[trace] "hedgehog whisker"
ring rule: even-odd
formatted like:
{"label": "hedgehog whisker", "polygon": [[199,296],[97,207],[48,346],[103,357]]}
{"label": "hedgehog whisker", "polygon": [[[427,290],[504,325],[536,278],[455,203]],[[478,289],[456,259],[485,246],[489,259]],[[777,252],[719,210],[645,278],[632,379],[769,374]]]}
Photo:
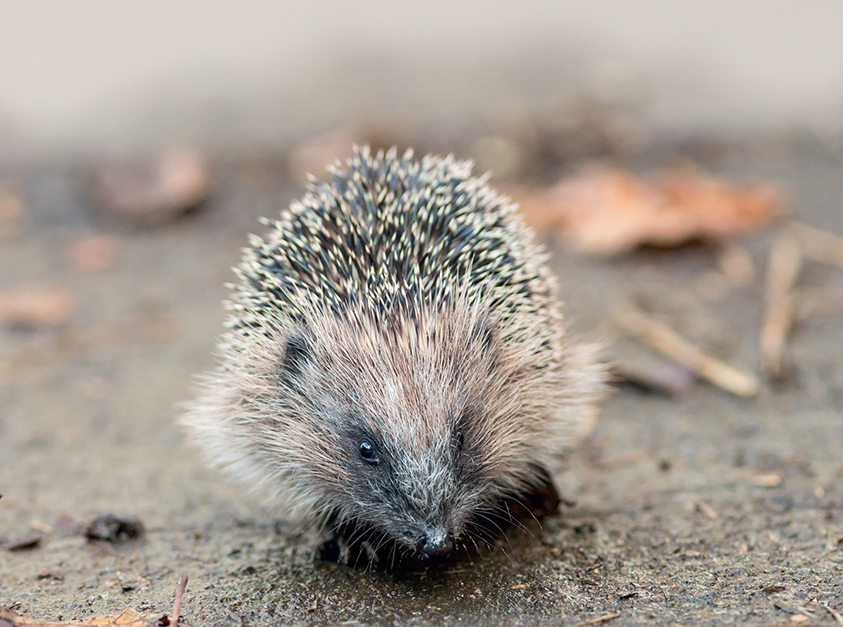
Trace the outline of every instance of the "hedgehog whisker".
{"label": "hedgehog whisker", "polygon": [[516,503],[524,509],[537,524],[541,527],[541,522],[535,515],[532,509],[528,506],[526,502],[521,499],[520,495],[515,494],[508,497],[508,498]]}
{"label": "hedgehog whisker", "polygon": [[[491,524],[498,530],[500,534],[506,541],[509,546],[510,550],[514,551],[510,540],[503,527],[502,527],[495,521],[494,517],[485,514],[481,512],[477,512],[477,516],[487,521]],[[503,551],[506,556],[512,558]],[[503,547],[500,548],[503,550]]]}
{"label": "hedgehog whisker", "polygon": [[[361,552],[365,551],[365,547],[364,544],[370,540],[374,531],[367,526],[356,524],[353,532],[346,541],[346,545],[350,547],[350,550],[356,550],[356,555],[355,562],[352,566],[356,566],[358,561],[359,561]],[[369,560],[371,563],[371,558]]]}
{"label": "hedgehog whisker", "polygon": [[[505,523],[525,532],[534,537],[534,535],[527,526],[522,523],[518,518],[512,514],[508,507],[497,505],[493,505],[489,507],[489,511],[498,511],[505,515]],[[535,516],[530,513],[535,521],[536,520]]]}

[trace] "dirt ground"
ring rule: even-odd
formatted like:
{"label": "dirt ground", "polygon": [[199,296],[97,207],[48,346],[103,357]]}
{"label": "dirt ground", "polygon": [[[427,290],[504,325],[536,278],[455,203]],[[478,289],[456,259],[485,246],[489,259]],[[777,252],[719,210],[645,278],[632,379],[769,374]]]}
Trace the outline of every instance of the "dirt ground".
{"label": "dirt ground", "polygon": [[[75,303],[68,324],[53,330],[0,329],[0,540],[9,546],[34,534],[40,543],[26,550],[0,550],[0,605],[45,622],[85,620],[131,608],[153,618],[170,612],[180,575],[190,577],[182,609],[183,625],[654,625],[834,625],[843,601],[843,271],[808,262],[799,283],[817,305],[796,327],[790,346],[794,376],[746,401],[700,382],[676,398],[620,387],[607,402],[593,437],[567,457],[556,478],[569,502],[562,515],[511,533],[492,554],[473,558],[442,572],[403,576],[314,563],[315,532],[294,530],[254,496],[205,467],[176,424],[180,403],[191,397],[193,375],[212,366],[213,344],[224,317],[220,304],[248,233],[261,230],[256,217],[274,214],[301,191],[282,159],[264,156],[212,164],[214,196],[200,211],[167,225],[140,229],[114,223],[91,210],[74,166],[5,164],[0,180],[24,200],[23,222],[0,238],[0,286],[69,287]],[[606,340],[610,358],[650,360],[649,351],[630,340],[616,340],[606,318],[616,305],[634,298],[715,355],[744,368],[759,370],[758,334],[763,308],[763,267],[777,226],[742,240],[760,275],[749,287],[711,290],[719,271],[717,246],[694,245],[671,251],[645,250],[606,262],[576,256],[551,243],[569,318],[576,333]],[[807,135],[795,134],[761,141],[654,143],[631,161],[638,171],[692,161],[715,173],[776,181],[789,191],[794,219],[840,234],[843,230],[843,151]],[[140,518],[147,532],[141,539],[113,545],[86,541],[79,528],[101,513]],[[82,270],[68,258],[78,241],[104,233],[114,241],[114,260],[102,270]]]}

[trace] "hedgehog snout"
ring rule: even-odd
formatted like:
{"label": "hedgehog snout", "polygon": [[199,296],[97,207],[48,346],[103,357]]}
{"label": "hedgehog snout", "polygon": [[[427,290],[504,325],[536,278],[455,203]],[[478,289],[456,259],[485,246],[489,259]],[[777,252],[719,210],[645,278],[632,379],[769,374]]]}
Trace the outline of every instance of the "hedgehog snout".
{"label": "hedgehog snout", "polygon": [[415,548],[418,554],[427,559],[436,559],[445,557],[451,553],[455,546],[455,538],[453,533],[444,525],[433,525],[424,523],[415,527],[405,530],[404,535],[410,540],[415,542]]}

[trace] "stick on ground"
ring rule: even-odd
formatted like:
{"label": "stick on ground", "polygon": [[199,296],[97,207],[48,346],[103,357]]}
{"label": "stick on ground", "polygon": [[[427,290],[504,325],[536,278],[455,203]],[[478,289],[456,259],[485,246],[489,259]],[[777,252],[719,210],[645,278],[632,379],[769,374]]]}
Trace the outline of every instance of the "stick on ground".
{"label": "stick on ground", "polygon": [[811,260],[843,268],[843,238],[807,225],[793,222],[790,227],[796,238],[805,257]]}
{"label": "stick on ground", "polygon": [[835,620],[838,624],[843,625],[843,617],[840,613],[830,606],[828,604],[822,603],[822,606],[833,616]]}
{"label": "stick on ground", "polygon": [[765,372],[773,379],[781,378],[785,371],[785,347],[788,335],[792,326],[795,312],[795,302],[794,289],[802,263],[801,247],[792,234],[786,231],[778,237],[771,248],[767,269],[765,298],[766,308],[764,321],[760,334],[760,342],[762,365]]}
{"label": "stick on ground", "polygon": [[727,391],[743,397],[751,397],[757,394],[761,384],[755,375],[737,369],[707,354],[683,338],[672,329],[661,323],[648,317],[633,307],[629,306],[616,313],[613,318],[614,322],[627,333],[645,342],[665,356],[689,367],[700,377]]}
{"label": "stick on ground", "polygon": [[612,613],[614,614],[608,614],[596,617],[579,623],[579,627],[582,627],[604,623],[612,620],[616,618],[620,617],[620,614]]}
{"label": "stick on ground", "polygon": [[174,603],[173,612],[171,623],[172,627],[178,627],[178,622],[180,613],[180,609],[188,580],[188,575],[183,575],[176,591]]}

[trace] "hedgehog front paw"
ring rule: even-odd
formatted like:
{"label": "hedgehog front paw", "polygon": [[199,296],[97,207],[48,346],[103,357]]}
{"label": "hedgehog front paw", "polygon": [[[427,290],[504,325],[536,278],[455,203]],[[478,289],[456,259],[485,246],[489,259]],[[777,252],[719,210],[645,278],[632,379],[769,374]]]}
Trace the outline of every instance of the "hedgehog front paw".
{"label": "hedgehog front paw", "polygon": [[343,564],[353,567],[374,565],[381,560],[375,544],[372,540],[373,533],[371,529],[365,526],[351,523],[344,523],[334,526],[330,526],[322,542],[316,549],[316,558],[320,561]]}

